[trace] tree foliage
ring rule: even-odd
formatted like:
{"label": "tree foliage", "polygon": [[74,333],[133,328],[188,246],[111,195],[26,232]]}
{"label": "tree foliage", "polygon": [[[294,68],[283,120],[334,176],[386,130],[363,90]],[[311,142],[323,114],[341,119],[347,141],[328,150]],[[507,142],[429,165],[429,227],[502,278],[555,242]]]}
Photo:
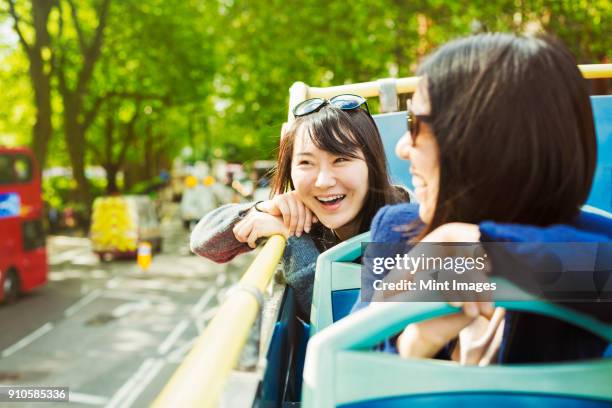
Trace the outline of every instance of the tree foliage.
{"label": "tree foliage", "polygon": [[421,58],[441,44],[456,37],[482,31],[543,32],[558,36],[571,48],[580,63],[609,62],[612,51],[612,4],[607,0],[475,0],[469,1],[427,0],[412,2],[397,0],[373,0],[365,2],[270,0],[0,0],[0,33],[7,32],[0,40],[0,77],[5,89],[0,98],[0,143],[31,143],[39,158],[52,165],[70,165],[81,192],[75,199],[86,201],[88,184],[85,174],[85,165],[100,165],[107,170],[107,191],[121,188],[116,174],[125,173],[125,187],[153,176],[189,145],[198,159],[221,155],[227,159],[240,161],[273,157],[281,127],[287,116],[288,89],[295,80],[318,86],[368,81],[383,77],[412,75]]}

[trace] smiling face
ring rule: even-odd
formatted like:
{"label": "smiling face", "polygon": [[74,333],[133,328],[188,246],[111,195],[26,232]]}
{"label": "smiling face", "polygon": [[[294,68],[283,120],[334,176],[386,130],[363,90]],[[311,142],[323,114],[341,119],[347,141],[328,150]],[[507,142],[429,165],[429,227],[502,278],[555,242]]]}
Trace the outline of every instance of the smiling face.
{"label": "smiling face", "polygon": [[322,224],[335,231],[339,238],[346,239],[356,234],[359,227],[358,215],[362,209],[368,192],[368,169],[361,151],[357,152],[357,157],[338,156],[316,147],[305,129],[301,127],[296,133],[291,164],[291,177],[295,190],[308,208],[312,210]]}
{"label": "smiling face", "polygon": [[[440,175],[439,153],[438,144],[432,130],[431,126],[421,119],[418,128],[418,134],[412,135],[408,132],[399,140],[396,146],[396,155],[405,160],[411,160],[410,171],[412,178],[412,182],[415,188],[415,194],[420,204],[419,209],[419,214],[422,221],[427,224],[432,222],[438,196]],[[426,79],[420,81],[412,100],[412,109],[416,116],[430,114],[431,110],[427,88]]]}

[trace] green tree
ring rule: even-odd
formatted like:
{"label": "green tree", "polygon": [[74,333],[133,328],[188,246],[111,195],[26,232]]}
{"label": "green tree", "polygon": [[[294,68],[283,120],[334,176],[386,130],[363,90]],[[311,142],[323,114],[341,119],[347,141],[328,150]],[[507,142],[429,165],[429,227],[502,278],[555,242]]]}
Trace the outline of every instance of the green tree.
{"label": "green tree", "polygon": [[25,13],[29,12],[32,27],[23,27],[21,14],[18,10],[14,0],[6,0],[9,12],[12,18],[14,31],[18,35],[19,41],[29,61],[29,74],[32,88],[34,92],[34,103],[36,111],[36,117],[32,132],[32,149],[42,168],[45,163],[48,145],[53,133],[51,99],[51,77],[54,66],[54,62],[51,50],[51,39],[48,28],[49,16],[56,0],[37,0],[23,6],[21,12]]}

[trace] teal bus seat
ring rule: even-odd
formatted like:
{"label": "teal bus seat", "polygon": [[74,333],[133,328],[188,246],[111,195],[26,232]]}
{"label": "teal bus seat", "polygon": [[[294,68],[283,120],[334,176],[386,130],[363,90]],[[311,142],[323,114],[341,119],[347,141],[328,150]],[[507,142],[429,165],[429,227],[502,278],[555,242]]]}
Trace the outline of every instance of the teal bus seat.
{"label": "teal bus seat", "polygon": [[607,95],[603,96],[595,96],[591,97],[594,118],[597,137],[598,151],[597,164],[592,189],[587,204],[607,211],[612,213],[612,95]]}
{"label": "teal bus seat", "polygon": [[518,407],[543,408],[551,407],[558,408],[610,408],[611,404],[607,401],[593,400],[586,400],[577,398],[509,393],[484,393],[480,394],[474,393],[450,393],[448,394],[437,394],[406,396],[363,402],[344,404],[339,406],[343,408],[398,408],[423,406],[439,408],[454,408],[459,407],[482,408],[514,408]]}
{"label": "teal bus seat", "polygon": [[361,285],[361,266],[358,261],[362,254],[362,243],[369,242],[370,234],[366,232],[341,243],[326,251],[318,256],[313,289],[313,295],[310,319],[310,332],[311,336],[349,313],[358,296]]}
{"label": "teal bus seat", "polygon": [[373,115],[374,120],[379,130],[383,144],[387,161],[388,169],[392,183],[402,185],[407,187],[413,189],[411,178],[408,170],[410,166],[408,162],[398,157],[395,153],[395,147],[400,138],[407,132],[406,111],[397,112]]}
{"label": "teal bus seat", "polygon": [[360,289],[355,287],[354,289],[336,290],[332,292],[332,316],[334,322],[339,320],[349,314],[359,297]]}
{"label": "teal bus seat", "polygon": [[[454,313],[460,310],[442,302],[397,302],[393,303],[377,303],[350,315],[321,331],[310,339],[303,373],[302,404],[303,408],[320,407],[369,407],[430,406],[434,407],[463,406],[479,407],[486,406],[589,407],[610,406],[612,402],[612,358],[560,363],[477,366],[462,366],[453,362],[429,359],[404,359],[396,355],[373,351],[374,346],[402,330],[406,325]],[[612,325],[558,305],[538,300],[506,281],[497,280],[499,288],[516,291],[518,301],[497,301],[496,305],[511,310],[535,313],[562,320],[593,333],[612,343]]]}

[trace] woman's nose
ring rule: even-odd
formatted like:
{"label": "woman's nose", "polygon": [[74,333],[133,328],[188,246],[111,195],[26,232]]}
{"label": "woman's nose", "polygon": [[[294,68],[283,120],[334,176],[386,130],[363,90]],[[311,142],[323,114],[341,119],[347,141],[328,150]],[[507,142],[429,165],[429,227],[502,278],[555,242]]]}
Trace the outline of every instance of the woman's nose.
{"label": "woman's nose", "polygon": [[395,148],[395,152],[398,157],[405,160],[410,160],[410,150],[412,146],[410,133],[406,132],[398,141]]}
{"label": "woman's nose", "polygon": [[336,180],[333,172],[327,169],[321,169],[318,173],[317,178],[315,182],[315,187],[320,188],[327,188],[332,187],[336,184]]}

